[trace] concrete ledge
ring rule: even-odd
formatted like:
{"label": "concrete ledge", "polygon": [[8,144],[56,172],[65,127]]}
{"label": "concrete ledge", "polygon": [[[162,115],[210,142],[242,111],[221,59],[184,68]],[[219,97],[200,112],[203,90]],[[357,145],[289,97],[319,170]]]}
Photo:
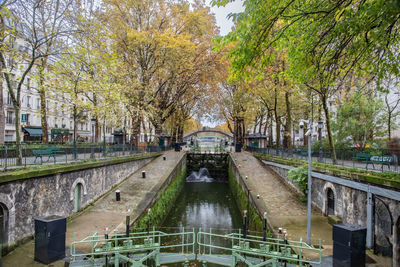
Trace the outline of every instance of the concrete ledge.
{"label": "concrete ledge", "polygon": [[81,162],[74,164],[68,164],[52,165],[44,166],[48,168],[39,169],[41,168],[29,170],[24,169],[10,172],[2,174],[0,174],[0,184],[25,179],[36,178],[40,176],[46,176],[61,173],[63,173],[92,168],[101,167],[108,165],[123,163],[141,159],[158,157],[162,153],[148,153],[144,154],[138,155],[133,156],[121,157],[113,159],[108,159],[96,161],[85,162]]}

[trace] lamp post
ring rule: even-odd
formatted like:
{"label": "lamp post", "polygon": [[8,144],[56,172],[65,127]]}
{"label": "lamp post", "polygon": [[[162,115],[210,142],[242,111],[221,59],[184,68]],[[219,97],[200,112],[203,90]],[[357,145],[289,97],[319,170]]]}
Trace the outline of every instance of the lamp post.
{"label": "lamp post", "polygon": [[304,123],[307,123],[308,127],[308,129],[305,135],[308,137],[308,173],[307,190],[308,188],[307,197],[307,242],[310,246],[311,244],[311,145],[312,127],[309,122],[311,121],[309,120],[301,120],[300,123],[300,128],[304,128]]}
{"label": "lamp post", "polygon": [[322,159],[322,131],[324,124],[325,123],[321,120],[319,120],[318,123],[319,139],[320,142],[319,147],[319,162],[320,162],[324,161]]}
{"label": "lamp post", "polygon": [[92,138],[91,143],[91,158],[94,158],[94,129],[96,120],[95,118],[91,118],[91,140]]}

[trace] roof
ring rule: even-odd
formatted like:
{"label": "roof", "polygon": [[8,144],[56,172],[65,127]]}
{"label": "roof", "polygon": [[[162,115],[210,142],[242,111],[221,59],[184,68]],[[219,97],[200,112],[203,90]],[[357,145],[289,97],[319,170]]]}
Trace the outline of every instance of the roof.
{"label": "roof", "polygon": [[244,137],[244,138],[251,139],[262,139],[267,138],[267,136],[259,133],[255,133],[253,134],[249,134]]}

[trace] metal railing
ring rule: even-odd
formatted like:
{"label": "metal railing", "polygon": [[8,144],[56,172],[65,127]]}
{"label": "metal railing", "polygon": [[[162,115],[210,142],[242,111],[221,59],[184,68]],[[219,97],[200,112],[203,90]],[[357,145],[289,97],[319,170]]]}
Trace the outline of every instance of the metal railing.
{"label": "metal railing", "polygon": [[126,264],[126,266],[158,266],[162,264],[183,263],[188,267],[189,261],[200,261],[205,267],[209,263],[225,266],[235,266],[239,263],[244,263],[248,266],[265,266],[269,264],[276,266],[284,266],[288,263],[298,266],[321,265],[322,261],[322,248],[320,239],[317,249],[300,240],[291,240],[279,234],[267,237],[250,232],[245,238],[240,230],[222,229],[210,229],[206,232],[201,229],[163,228],[156,230],[153,226],[153,230],[135,232],[117,233],[100,235],[96,233],[77,242],[75,236],[70,248],[71,266],[119,266],[119,264]]}
{"label": "metal railing", "polygon": [[165,151],[170,149],[170,147],[151,146],[142,146],[136,147],[130,144],[78,144],[75,146],[71,144],[62,144],[40,145],[22,144],[22,162],[18,163],[18,151],[15,145],[6,145],[0,147],[0,169],[3,170],[46,164],[58,164],[74,162],[92,159],[102,159],[120,157],[145,153]]}
{"label": "metal railing", "polygon": [[[324,149],[313,149],[311,152],[313,162],[317,162],[330,164],[353,168],[364,169],[383,172],[387,171],[392,172],[400,172],[398,159],[400,154],[400,150],[378,149],[373,149],[371,148],[362,150],[358,149],[335,149],[337,162],[334,164],[332,150]],[[307,149],[303,148],[292,148],[294,149],[279,148],[279,149],[270,147],[264,148],[260,148],[248,146],[244,149],[250,152],[263,154],[285,158],[294,158],[307,161],[308,155]]]}

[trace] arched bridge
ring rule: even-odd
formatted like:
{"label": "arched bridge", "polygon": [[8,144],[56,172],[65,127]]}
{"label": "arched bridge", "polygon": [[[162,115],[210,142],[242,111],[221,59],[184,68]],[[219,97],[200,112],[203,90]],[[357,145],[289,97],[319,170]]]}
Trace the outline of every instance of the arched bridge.
{"label": "arched bridge", "polygon": [[230,139],[234,138],[233,137],[233,135],[222,130],[214,128],[208,128],[204,127],[202,128],[197,130],[189,133],[185,135],[184,135],[183,139],[185,140],[189,140],[191,137],[196,136],[200,133],[217,133],[226,137]]}

